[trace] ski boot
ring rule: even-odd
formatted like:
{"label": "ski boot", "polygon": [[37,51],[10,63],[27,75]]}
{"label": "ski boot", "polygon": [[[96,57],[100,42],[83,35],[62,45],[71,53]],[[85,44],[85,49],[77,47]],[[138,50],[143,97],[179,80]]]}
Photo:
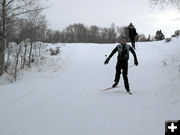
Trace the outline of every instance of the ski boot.
{"label": "ski boot", "polygon": [[112,88],[116,87],[118,84],[116,81],[112,86]]}
{"label": "ski boot", "polygon": [[130,89],[126,89],[127,92],[131,95],[132,95],[132,92],[131,94]]}

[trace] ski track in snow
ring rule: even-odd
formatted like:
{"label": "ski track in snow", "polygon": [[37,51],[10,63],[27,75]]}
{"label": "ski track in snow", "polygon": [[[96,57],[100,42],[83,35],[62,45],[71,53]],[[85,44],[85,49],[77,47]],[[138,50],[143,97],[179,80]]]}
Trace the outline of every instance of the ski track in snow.
{"label": "ski track in snow", "polygon": [[[13,84],[0,85],[0,135],[82,135],[111,135],[128,135],[132,134],[137,135],[151,135],[153,134],[164,135],[164,126],[165,120],[172,120],[179,119],[180,109],[180,88],[179,84],[180,80],[180,50],[179,39],[174,39],[171,43],[165,43],[164,41],[158,42],[137,43],[137,49],[136,51],[139,63],[138,67],[131,67],[128,74],[132,96],[125,91],[122,76],[119,84],[120,88],[118,88],[103,92],[100,90],[110,87],[113,83],[117,58],[117,54],[112,57],[108,65],[104,66],[105,54],[109,55],[117,44],[68,44],[62,47],[62,53],[61,57],[63,64],[62,70],[58,72],[33,72],[25,74],[22,80],[20,80]],[[133,56],[130,54],[129,66],[133,64]]]}

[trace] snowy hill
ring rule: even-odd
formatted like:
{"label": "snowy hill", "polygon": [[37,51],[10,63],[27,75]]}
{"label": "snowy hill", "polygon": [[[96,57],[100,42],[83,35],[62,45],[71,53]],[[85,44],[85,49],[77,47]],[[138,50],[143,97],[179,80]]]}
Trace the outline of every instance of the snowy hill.
{"label": "snowy hill", "polygon": [[[60,70],[56,72],[33,72],[25,74],[22,80],[17,81],[16,83],[3,85],[0,86],[0,135],[133,135],[164,135],[164,126],[165,120],[174,120],[179,119],[180,115],[180,55],[180,39],[174,39],[169,43],[165,43],[165,41],[144,43],[137,43],[137,49],[136,51],[139,63],[138,67],[133,67],[129,68],[129,75],[130,88],[133,94],[132,96],[126,93],[123,84],[122,76],[120,81],[119,88],[103,92],[101,90],[111,86],[113,83],[115,71],[116,60],[116,56],[112,57],[108,65],[104,66],[105,54],[109,55],[117,44],[67,44],[61,47],[62,51],[61,55],[52,57],[58,60],[57,62],[61,63]],[[133,64],[133,58],[131,54],[130,59],[129,66]]]}

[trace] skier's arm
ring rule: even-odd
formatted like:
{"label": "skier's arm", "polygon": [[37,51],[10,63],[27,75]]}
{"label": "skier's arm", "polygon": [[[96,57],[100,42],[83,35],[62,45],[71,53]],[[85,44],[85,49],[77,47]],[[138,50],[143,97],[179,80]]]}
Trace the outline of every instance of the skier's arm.
{"label": "skier's arm", "polygon": [[109,61],[112,56],[118,51],[117,46],[111,53],[107,59],[105,60],[104,64],[108,64]]}
{"label": "skier's arm", "polygon": [[137,65],[138,65],[138,62],[136,54],[133,48],[130,46],[129,50],[131,50],[129,51],[133,54],[134,58],[134,64]]}
{"label": "skier's arm", "polygon": [[136,29],[134,27],[134,34],[135,36],[138,35]]}
{"label": "skier's arm", "polygon": [[118,51],[117,47],[115,48],[114,49],[111,53],[108,58],[110,60],[113,55]]}

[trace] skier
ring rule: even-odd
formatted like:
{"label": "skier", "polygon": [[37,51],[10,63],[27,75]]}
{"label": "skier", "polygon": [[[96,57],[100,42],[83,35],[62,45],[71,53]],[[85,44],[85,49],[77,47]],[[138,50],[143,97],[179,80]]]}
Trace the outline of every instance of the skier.
{"label": "skier", "polygon": [[129,33],[129,37],[133,48],[135,49],[135,40],[137,39],[135,39],[137,35],[136,29],[134,27],[132,23],[130,23],[128,27]]}
{"label": "skier", "polygon": [[134,63],[137,67],[138,66],[138,62],[135,51],[134,50],[130,45],[126,44],[127,41],[126,36],[122,36],[120,40],[120,44],[116,46],[114,50],[113,50],[109,56],[105,61],[104,63],[105,65],[109,63],[110,58],[117,52],[118,52],[117,62],[116,69],[115,79],[114,82],[116,82],[112,85],[112,89],[113,88],[117,86],[120,79],[121,69],[122,71],[124,82],[125,89],[130,93],[130,91],[128,79],[128,65],[129,55],[129,51],[133,54],[134,58]]}

